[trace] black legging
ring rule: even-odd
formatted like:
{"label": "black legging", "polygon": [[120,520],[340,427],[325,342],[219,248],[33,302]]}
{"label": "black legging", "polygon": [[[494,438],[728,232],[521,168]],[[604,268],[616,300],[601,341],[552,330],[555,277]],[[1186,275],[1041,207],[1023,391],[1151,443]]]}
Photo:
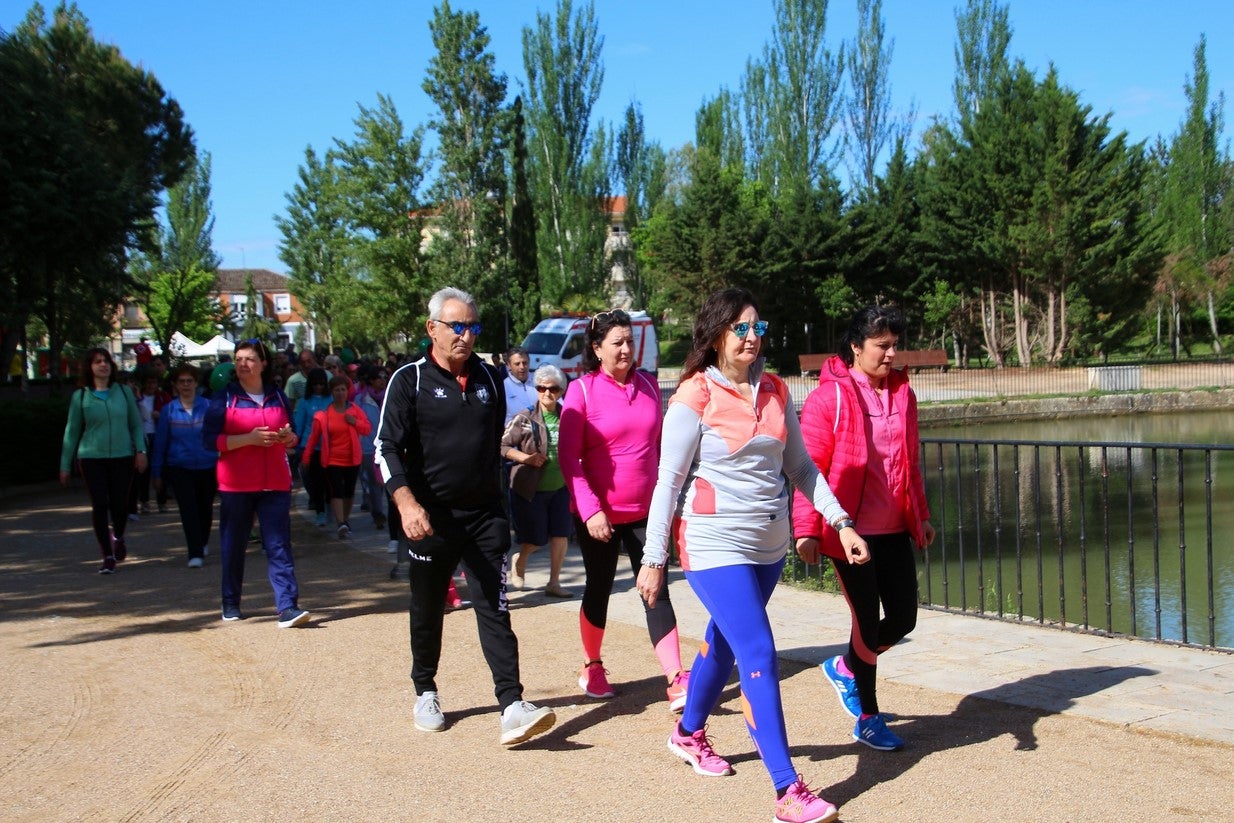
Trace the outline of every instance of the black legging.
{"label": "black legging", "polygon": [[203,556],[203,549],[208,543],[212,527],[214,499],[217,491],[216,471],[214,467],[206,469],[191,469],[168,465],[163,468],[164,488],[171,488],[175,496],[190,558],[199,558]]}
{"label": "black legging", "polygon": [[[91,502],[91,513],[93,530],[103,555],[112,555],[111,534],[118,538],[123,537],[127,523],[128,502],[134,475],[134,456],[114,458],[79,458],[79,469],[85,483]],[[109,518],[112,531],[109,533]]]}
{"label": "black legging", "polygon": [[319,450],[312,452],[306,471],[302,472],[302,476],[306,490],[309,496],[310,507],[319,514],[324,513],[326,506],[327,484],[325,468],[321,465],[321,454]]}
{"label": "black legging", "polygon": [[872,557],[866,564],[852,564],[833,559],[833,564],[851,610],[852,628],[845,661],[855,678],[863,714],[879,714],[876,689],[877,655],[890,648],[915,628],[918,604],[918,594],[916,561],[908,533],[865,536]]}
{"label": "black legging", "polygon": [[[616,573],[619,553],[623,548],[628,556],[633,574],[637,577],[643,558],[647,519],[612,526],[612,536],[607,543],[592,538],[585,524],[575,515],[574,520],[575,534],[579,543],[585,569],[585,583],[581,610],[586,620],[599,629],[606,629],[607,610]],[[654,608],[649,608],[643,600],[649,634],[653,648],[676,628],[677,623],[667,584],[668,575],[664,574]]]}

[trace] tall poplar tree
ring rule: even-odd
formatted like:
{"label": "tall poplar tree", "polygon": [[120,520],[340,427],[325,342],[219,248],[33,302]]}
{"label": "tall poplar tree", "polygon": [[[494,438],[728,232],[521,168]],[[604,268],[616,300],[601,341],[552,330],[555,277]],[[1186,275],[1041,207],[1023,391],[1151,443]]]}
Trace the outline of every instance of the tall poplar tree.
{"label": "tall poplar tree", "polygon": [[531,180],[537,209],[537,237],[542,297],[547,304],[561,308],[569,297],[576,300],[602,296],[609,282],[604,250],[607,233],[605,206],[610,193],[607,177],[608,159],[593,154],[595,138],[590,116],[603,84],[604,71],[601,59],[603,40],[598,33],[593,1],[588,0],[576,10],[570,0],[558,0],[555,16],[537,12],[535,28],[523,28],[523,60],[528,83],[526,110],[529,134]]}
{"label": "tall poplar tree", "polygon": [[897,119],[892,112],[889,73],[895,41],[884,44],[885,28],[881,0],[858,0],[858,33],[855,42],[845,50],[848,56],[850,94],[844,104],[844,119],[848,140],[851,177],[864,198],[873,192],[876,179],[876,162],[886,149],[907,136],[911,130],[911,116],[904,120]]}
{"label": "tall poplar tree", "polygon": [[490,37],[476,12],[455,12],[446,0],[436,10],[429,25],[436,54],[430,59],[422,88],[438,108],[429,125],[438,133],[438,174],[429,191],[439,217],[428,250],[428,262],[434,284],[452,284],[469,291],[477,298],[487,330],[481,338],[490,346],[500,346],[504,340],[509,311],[506,301],[508,254],[505,211],[508,186],[504,150],[507,114],[504,108],[507,86],[506,75],[495,71],[495,56],[489,51]]}
{"label": "tall poplar tree", "polygon": [[961,123],[967,122],[981,110],[982,102],[1009,68],[1008,49],[1013,30],[1009,23],[1009,8],[995,0],[968,0],[965,10],[956,10],[957,40],[954,50],[956,70],[953,92],[958,118]]}
{"label": "tall poplar tree", "polygon": [[1201,38],[1194,51],[1193,73],[1184,86],[1187,102],[1186,114],[1178,132],[1170,142],[1161,208],[1167,239],[1167,255],[1159,288],[1168,293],[1171,307],[1171,337],[1173,353],[1178,356],[1182,342],[1182,315],[1191,296],[1203,305],[1214,352],[1222,353],[1218,320],[1219,298],[1229,286],[1229,256],[1231,249],[1231,227],[1222,217],[1222,205],[1229,193],[1229,159],[1218,143],[1224,127],[1224,95],[1220,94],[1210,103],[1205,37]]}

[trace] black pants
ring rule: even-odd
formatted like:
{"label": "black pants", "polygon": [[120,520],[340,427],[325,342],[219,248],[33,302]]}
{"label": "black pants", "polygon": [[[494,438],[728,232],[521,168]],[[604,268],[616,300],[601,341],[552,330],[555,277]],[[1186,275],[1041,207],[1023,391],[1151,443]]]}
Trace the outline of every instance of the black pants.
{"label": "black pants", "polygon": [[[612,536],[607,543],[592,538],[585,523],[575,516],[574,521],[575,536],[579,543],[585,569],[585,583],[581,609],[584,619],[599,629],[606,629],[607,610],[616,574],[619,557],[623,550],[628,557],[633,575],[637,578],[642,563],[647,523],[647,519],[612,526]],[[668,577],[665,573],[654,607],[649,608],[643,600],[644,612],[652,645],[655,649],[662,639],[676,628],[677,623],[667,584]]]}
{"label": "black pants", "polygon": [[872,558],[865,564],[850,564],[832,559],[852,615],[850,642],[845,661],[854,675],[863,714],[879,714],[876,689],[877,656],[891,647],[915,628],[918,605],[918,594],[916,561],[908,532],[865,536]]}
{"label": "black pants", "polygon": [[84,458],[79,460],[79,467],[91,501],[91,513],[93,530],[103,555],[108,556],[112,554],[109,521],[115,537],[123,537],[127,523],[128,506],[134,475],[134,456],[115,458]]}
{"label": "black pants", "polygon": [[169,465],[162,468],[165,487],[170,487],[177,501],[179,514],[190,558],[203,557],[203,549],[208,543],[212,527],[214,499],[217,491],[216,471],[213,467],[206,469],[191,469]]}
{"label": "black pants", "polygon": [[306,470],[302,471],[302,477],[306,491],[308,492],[310,507],[319,514],[325,512],[326,506],[327,483],[325,469],[321,463],[321,451],[314,451],[311,456]]}
{"label": "black pants", "polygon": [[468,582],[482,651],[492,674],[495,696],[502,710],[522,697],[523,688],[519,678],[518,642],[511,625],[505,590],[505,558],[510,542],[509,523],[497,505],[490,510],[432,510],[429,515],[434,534],[422,540],[410,542],[410,596],[409,619],[412,662],[411,677],[417,695],[437,689],[435,678],[440,658],[444,619],[443,608],[448,585],[455,568],[461,563]]}

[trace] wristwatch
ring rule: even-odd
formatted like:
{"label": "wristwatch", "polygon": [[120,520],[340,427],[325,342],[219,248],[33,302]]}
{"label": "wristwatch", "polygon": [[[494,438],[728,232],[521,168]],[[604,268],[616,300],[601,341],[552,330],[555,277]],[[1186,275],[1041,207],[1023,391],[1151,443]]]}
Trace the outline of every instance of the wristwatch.
{"label": "wristwatch", "polygon": [[838,520],[831,526],[838,532],[846,528],[855,528],[855,522],[850,518],[846,517]]}
{"label": "wristwatch", "polygon": [[647,568],[652,569],[663,569],[665,565],[664,563],[652,563],[644,561],[641,565]]}

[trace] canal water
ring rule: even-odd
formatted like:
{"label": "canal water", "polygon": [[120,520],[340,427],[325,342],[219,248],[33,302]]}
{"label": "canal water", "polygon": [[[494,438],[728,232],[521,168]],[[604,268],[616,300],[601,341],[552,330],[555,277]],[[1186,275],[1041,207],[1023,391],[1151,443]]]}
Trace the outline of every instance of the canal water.
{"label": "canal water", "polygon": [[[1234,649],[1234,452],[1222,448],[1234,442],[1234,415],[1225,410],[1001,423],[922,427],[923,465],[938,540],[921,572],[922,595],[935,604],[1171,641]],[[939,438],[980,442],[938,443]],[[1155,448],[1126,444],[1172,444]]]}

